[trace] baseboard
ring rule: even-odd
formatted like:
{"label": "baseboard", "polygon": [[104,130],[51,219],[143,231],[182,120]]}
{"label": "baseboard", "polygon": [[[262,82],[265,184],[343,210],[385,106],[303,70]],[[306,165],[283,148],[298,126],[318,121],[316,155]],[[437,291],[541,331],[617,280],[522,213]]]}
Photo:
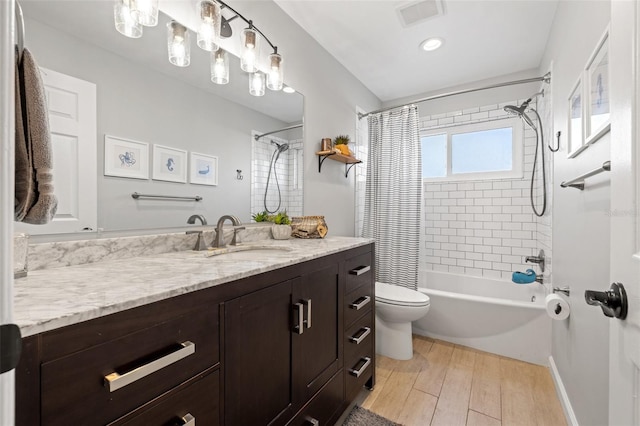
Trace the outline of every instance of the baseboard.
{"label": "baseboard", "polygon": [[569,398],[554,360],[552,356],[549,356],[549,365],[554,382],[557,394],[563,408],[564,413],[568,424],[572,426],[579,426],[577,419],[570,402]]}

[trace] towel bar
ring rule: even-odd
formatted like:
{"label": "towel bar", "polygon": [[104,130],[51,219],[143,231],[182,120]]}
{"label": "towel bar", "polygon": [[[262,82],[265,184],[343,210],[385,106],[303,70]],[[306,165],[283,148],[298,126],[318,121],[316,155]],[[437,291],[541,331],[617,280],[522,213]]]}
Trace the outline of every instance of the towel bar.
{"label": "towel bar", "polygon": [[180,200],[189,201],[199,201],[203,200],[203,197],[197,195],[195,196],[182,196],[162,195],[144,194],[140,194],[136,192],[131,194],[132,198],[137,199],[143,198],[162,199]]}
{"label": "towel bar", "polygon": [[584,190],[584,185],[585,187],[584,181],[585,179],[601,173],[605,171],[611,171],[611,162],[607,161],[603,163],[602,167],[593,170],[584,174],[573,179],[568,181],[562,182],[560,186],[564,188],[570,187],[579,189],[580,190]]}

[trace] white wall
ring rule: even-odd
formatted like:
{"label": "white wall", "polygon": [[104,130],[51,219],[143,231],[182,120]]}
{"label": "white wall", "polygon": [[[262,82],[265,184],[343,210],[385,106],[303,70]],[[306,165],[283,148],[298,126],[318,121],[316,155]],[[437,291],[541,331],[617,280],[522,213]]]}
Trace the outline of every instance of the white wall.
{"label": "white wall", "polygon": [[608,289],[609,275],[609,216],[610,187],[607,174],[589,179],[585,191],[559,188],[560,183],[602,165],[609,157],[609,139],[607,135],[574,159],[567,159],[567,117],[569,93],[585,66],[588,59],[609,22],[610,1],[560,1],[541,68],[544,72],[553,64],[552,88],[553,92],[553,122],[555,131],[562,131],[562,149],[554,157],[553,243],[554,285],[571,286],[572,313],[568,321],[553,321],[552,354],[580,425],[602,425],[608,423],[608,408],[609,320],[603,316],[599,308],[586,305],[583,294],[586,289]]}

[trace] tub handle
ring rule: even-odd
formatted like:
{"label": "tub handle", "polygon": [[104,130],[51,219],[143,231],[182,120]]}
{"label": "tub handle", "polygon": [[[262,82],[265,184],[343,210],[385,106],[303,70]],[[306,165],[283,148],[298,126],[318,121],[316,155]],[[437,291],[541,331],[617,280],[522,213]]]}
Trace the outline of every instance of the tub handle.
{"label": "tub handle", "polygon": [[370,271],[371,267],[372,266],[366,265],[368,266],[360,266],[349,271],[349,274],[359,276],[365,273]]}
{"label": "tub handle", "polygon": [[371,299],[370,296],[365,296],[358,299],[352,303],[350,304],[350,308],[357,310],[359,310],[365,306],[369,303]]}
{"label": "tub handle", "polygon": [[349,337],[349,341],[358,345],[359,344],[371,333],[371,328],[369,327],[364,327],[360,330],[361,334],[358,337],[352,336]]}

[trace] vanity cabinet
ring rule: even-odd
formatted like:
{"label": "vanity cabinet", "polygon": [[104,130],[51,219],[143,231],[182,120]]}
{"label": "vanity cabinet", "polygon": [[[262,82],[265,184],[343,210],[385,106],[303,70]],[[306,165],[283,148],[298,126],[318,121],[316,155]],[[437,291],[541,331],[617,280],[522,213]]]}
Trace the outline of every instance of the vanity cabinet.
{"label": "vanity cabinet", "polygon": [[[24,338],[23,355],[16,371],[16,425],[47,425],[191,425],[195,423],[209,425],[309,425],[334,423],[364,385],[372,388],[374,379],[373,245],[366,245],[270,271]],[[349,307],[355,303],[363,305],[357,309]],[[365,358],[371,359],[366,367],[362,365]],[[364,296],[372,300],[363,304]]]}

